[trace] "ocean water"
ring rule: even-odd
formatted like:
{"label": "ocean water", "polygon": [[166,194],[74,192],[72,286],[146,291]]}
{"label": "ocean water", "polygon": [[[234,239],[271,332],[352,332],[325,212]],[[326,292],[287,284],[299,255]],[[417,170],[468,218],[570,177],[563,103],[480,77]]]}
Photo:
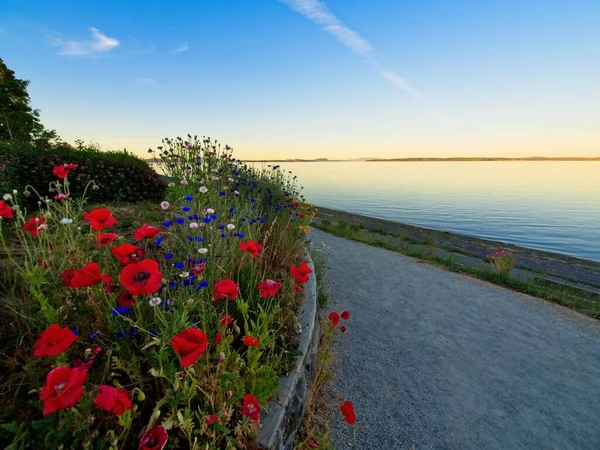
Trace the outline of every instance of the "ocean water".
{"label": "ocean water", "polygon": [[342,162],[280,163],[281,167],[294,173],[304,188],[303,193],[309,201],[317,205],[415,225],[510,243],[600,261],[600,162]]}

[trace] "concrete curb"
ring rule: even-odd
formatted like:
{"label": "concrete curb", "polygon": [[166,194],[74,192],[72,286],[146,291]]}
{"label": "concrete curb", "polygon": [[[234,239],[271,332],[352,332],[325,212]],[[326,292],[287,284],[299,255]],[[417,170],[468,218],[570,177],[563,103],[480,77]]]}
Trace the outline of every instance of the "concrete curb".
{"label": "concrete curb", "polygon": [[295,368],[287,375],[280,378],[280,388],[261,415],[261,427],[258,438],[258,443],[262,448],[270,450],[292,450],[296,433],[302,420],[314,372],[317,357],[320,332],[317,314],[317,283],[314,266],[309,254],[307,252],[306,261],[313,272],[309,275],[309,281],[304,284],[304,303],[298,317],[301,328],[300,344],[298,350],[299,355],[296,360]]}

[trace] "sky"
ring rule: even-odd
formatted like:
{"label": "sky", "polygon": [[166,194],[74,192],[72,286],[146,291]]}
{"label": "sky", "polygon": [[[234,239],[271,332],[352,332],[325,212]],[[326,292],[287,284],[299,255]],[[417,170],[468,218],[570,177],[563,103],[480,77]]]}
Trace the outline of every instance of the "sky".
{"label": "sky", "polygon": [[41,110],[43,123],[71,143],[76,139],[101,143],[102,149],[127,149],[143,155],[163,138],[196,134],[210,137],[232,146],[238,158],[316,158],[496,156],[600,156],[600,0],[204,0],[200,1],[0,0],[0,56],[19,78],[31,80],[29,91],[33,106]]}

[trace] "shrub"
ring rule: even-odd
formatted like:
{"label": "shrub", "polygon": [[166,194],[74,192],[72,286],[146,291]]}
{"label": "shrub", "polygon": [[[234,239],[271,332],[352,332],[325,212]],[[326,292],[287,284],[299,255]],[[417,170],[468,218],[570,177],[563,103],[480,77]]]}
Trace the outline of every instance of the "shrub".
{"label": "shrub", "polygon": [[492,253],[488,258],[497,273],[505,275],[509,275],[511,271],[516,265],[516,259],[512,253],[505,250],[503,248],[499,248]]}
{"label": "shrub", "polygon": [[[0,143],[0,192],[4,193],[14,189],[23,193],[28,185],[43,197],[56,195],[55,188],[49,185],[55,180],[52,170],[54,166],[65,163],[77,164],[79,168],[71,174],[71,195],[78,197],[83,195],[88,184],[93,180],[99,189],[87,193],[90,201],[97,202],[117,201],[132,202],[148,199],[156,200],[164,197],[166,186],[159,175],[146,163],[140,158],[129,153],[112,151],[102,152],[93,146],[79,145],[77,149],[63,143],[52,146],[40,146],[22,143],[5,143]],[[23,201],[29,207],[37,204],[37,196],[33,195]]]}
{"label": "shrub", "polygon": [[[14,449],[26,444],[32,448],[137,449],[141,442],[152,441],[145,448],[162,448],[160,443],[167,439],[165,449],[246,448],[259,429],[260,412],[278,387],[278,376],[287,369],[298,341],[297,310],[303,299],[300,286],[307,272],[303,241],[313,208],[301,200],[294,184],[278,170],[255,170],[212,148],[212,143],[191,143],[203,162],[194,173],[186,173],[169,187],[162,202],[155,205],[161,221],[118,234],[119,219],[109,208],[87,209],[84,200],[73,195],[78,168],[70,171],[59,165],[53,183],[58,193],[71,194],[59,201],[44,201],[36,217],[23,216],[19,195],[6,194],[0,204],[0,240],[7,270],[2,270],[1,347],[0,442]],[[8,239],[4,231],[13,230]]]}

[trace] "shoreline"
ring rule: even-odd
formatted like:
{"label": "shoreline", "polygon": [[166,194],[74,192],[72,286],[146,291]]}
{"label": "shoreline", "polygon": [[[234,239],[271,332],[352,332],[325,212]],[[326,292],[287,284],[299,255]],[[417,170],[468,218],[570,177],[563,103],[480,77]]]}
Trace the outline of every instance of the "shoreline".
{"label": "shoreline", "polygon": [[341,221],[351,227],[364,233],[372,233],[396,245],[401,242],[412,246],[438,249],[443,253],[466,261],[472,265],[489,264],[486,257],[500,247],[512,252],[517,261],[515,270],[523,275],[532,274],[547,278],[548,282],[556,282],[563,285],[583,289],[593,293],[600,292],[600,262],[583,258],[524,247],[512,244],[495,241],[444,231],[440,231],[402,223],[324,207],[317,206],[317,221]]}

